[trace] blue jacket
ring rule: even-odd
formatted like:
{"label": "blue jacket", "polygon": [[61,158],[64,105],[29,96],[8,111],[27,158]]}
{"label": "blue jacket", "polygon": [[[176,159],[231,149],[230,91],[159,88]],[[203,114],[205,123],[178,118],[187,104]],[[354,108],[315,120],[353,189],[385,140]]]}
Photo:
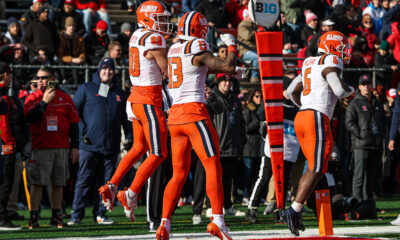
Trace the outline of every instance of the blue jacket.
{"label": "blue jacket", "polygon": [[[79,149],[104,154],[114,154],[120,152],[121,130],[121,125],[123,126],[126,138],[132,140],[132,130],[131,123],[128,121],[126,113],[126,107],[127,97],[124,91],[112,84],[109,90],[107,98],[102,96],[98,95],[101,81],[97,72],[92,75],[92,81],[81,85],[77,91],[73,99],[75,104],[81,121],[79,123]],[[85,135],[89,142],[85,143],[83,140]],[[115,77],[113,81],[115,82]]]}

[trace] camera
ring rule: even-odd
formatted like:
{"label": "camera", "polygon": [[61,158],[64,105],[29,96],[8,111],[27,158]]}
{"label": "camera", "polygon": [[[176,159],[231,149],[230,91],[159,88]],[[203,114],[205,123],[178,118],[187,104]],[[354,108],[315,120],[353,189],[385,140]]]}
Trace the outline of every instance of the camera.
{"label": "camera", "polygon": [[53,88],[53,90],[56,86],[56,82],[54,81],[48,81],[47,84],[47,88]]}

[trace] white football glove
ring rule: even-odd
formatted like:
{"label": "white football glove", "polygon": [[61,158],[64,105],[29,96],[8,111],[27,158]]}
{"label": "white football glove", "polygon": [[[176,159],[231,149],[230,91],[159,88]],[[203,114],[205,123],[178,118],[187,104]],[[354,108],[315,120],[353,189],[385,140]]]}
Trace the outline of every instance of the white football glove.
{"label": "white football glove", "polygon": [[220,38],[224,44],[228,46],[232,46],[232,45],[236,46],[236,42],[235,37],[231,34],[222,34],[221,33]]}

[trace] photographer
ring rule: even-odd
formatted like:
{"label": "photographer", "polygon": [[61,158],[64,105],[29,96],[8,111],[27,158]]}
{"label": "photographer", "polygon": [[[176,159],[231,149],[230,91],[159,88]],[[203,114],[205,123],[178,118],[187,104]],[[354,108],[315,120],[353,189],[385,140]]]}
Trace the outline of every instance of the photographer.
{"label": "photographer", "polygon": [[69,155],[74,163],[79,159],[78,146],[78,127],[79,117],[72,99],[66,94],[56,88],[53,73],[50,68],[44,67],[38,70],[36,74],[36,78],[38,89],[27,97],[24,108],[24,115],[30,125],[32,145],[32,152],[31,159],[28,166],[28,175],[31,185],[30,193],[31,195],[31,207],[29,229],[38,228],[39,209],[43,188],[43,186],[51,184],[50,200],[52,209],[52,216],[49,225],[60,228],[65,226],[62,220],[61,207],[63,186],[65,186],[69,177],[68,164]]}

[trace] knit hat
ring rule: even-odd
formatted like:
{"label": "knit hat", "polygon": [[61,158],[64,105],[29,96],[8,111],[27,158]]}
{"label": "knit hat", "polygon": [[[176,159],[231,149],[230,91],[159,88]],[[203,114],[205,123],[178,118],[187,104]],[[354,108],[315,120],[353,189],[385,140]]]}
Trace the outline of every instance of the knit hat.
{"label": "knit hat", "polygon": [[17,24],[17,25],[19,24],[18,20],[14,17],[11,17],[7,19],[7,29],[11,29],[10,28],[13,24]]}
{"label": "knit hat", "polygon": [[76,23],[74,18],[70,16],[66,18],[65,23],[65,28],[67,28],[69,26],[76,26]]}
{"label": "knit hat", "polygon": [[39,16],[42,12],[49,12],[49,8],[45,6],[43,6],[39,8],[38,12]]}
{"label": "knit hat", "polygon": [[101,20],[97,22],[96,27],[98,29],[102,30],[106,30],[108,29],[108,25],[107,24],[104,20]]}
{"label": "knit hat", "polygon": [[128,31],[128,29],[132,31],[132,25],[130,23],[126,22],[124,22],[121,26],[121,33],[124,33],[127,29]]}
{"label": "knit hat", "polygon": [[396,96],[396,89],[394,88],[392,88],[387,91],[387,96],[393,98],[397,97]]}
{"label": "knit hat", "polygon": [[311,11],[310,10],[306,10],[305,12],[306,24],[309,24],[312,20],[317,19],[318,19],[316,15]]}
{"label": "knit hat", "polygon": [[105,58],[103,59],[102,59],[99,65],[98,71],[99,73],[102,69],[107,68],[112,68],[110,69],[115,70],[115,67],[114,62],[112,58]]}
{"label": "knit hat", "polygon": [[64,4],[68,4],[75,5],[75,0],[65,0],[64,3]]}
{"label": "knit hat", "polygon": [[379,48],[380,49],[386,51],[388,51],[390,46],[388,42],[385,40],[384,40],[380,43]]}
{"label": "knit hat", "polygon": [[45,0],[33,0],[33,3],[40,2],[45,2]]}

